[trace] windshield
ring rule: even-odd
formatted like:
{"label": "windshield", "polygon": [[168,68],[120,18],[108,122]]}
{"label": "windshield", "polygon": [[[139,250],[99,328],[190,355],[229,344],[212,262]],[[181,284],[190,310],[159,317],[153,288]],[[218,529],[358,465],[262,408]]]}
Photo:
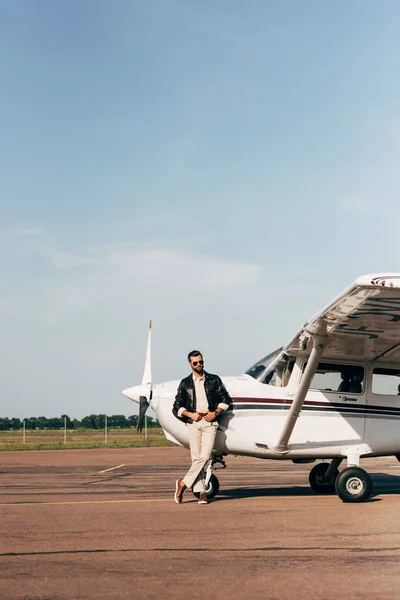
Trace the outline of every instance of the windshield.
{"label": "windshield", "polygon": [[282,347],[267,355],[263,358],[250,367],[245,373],[249,375],[262,383],[269,383],[274,373],[274,369],[268,369],[268,366],[275,361],[282,351]]}

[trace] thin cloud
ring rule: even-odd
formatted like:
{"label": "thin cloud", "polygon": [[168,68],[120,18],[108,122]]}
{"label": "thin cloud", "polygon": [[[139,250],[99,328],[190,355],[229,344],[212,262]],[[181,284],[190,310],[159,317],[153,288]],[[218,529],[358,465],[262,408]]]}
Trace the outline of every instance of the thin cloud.
{"label": "thin cloud", "polygon": [[13,233],[18,236],[24,237],[33,236],[40,236],[44,234],[44,230],[40,228],[19,228],[13,230]]}
{"label": "thin cloud", "polygon": [[81,254],[70,252],[58,252],[47,248],[44,253],[42,248],[37,249],[38,255],[53,266],[53,274],[45,281],[35,282],[31,287],[29,301],[17,290],[8,290],[0,303],[0,314],[41,321],[62,323],[76,315],[88,314],[93,315],[93,311],[108,311],[110,307],[119,307],[123,298],[132,297],[136,306],[145,305],[150,297],[158,298],[162,304],[174,306],[185,306],[189,297],[212,303],[217,298],[236,302],[253,297],[255,289],[262,283],[264,270],[262,266],[234,260],[224,259],[181,248],[168,248],[146,244],[118,244],[90,250]]}
{"label": "thin cloud", "polygon": [[379,208],[377,204],[373,202],[371,198],[359,196],[347,196],[340,199],[338,205],[338,209],[340,213],[344,215],[355,216],[369,216],[373,215],[377,213]]}
{"label": "thin cloud", "polygon": [[226,286],[231,287],[241,287],[257,283],[261,277],[262,267],[243,262],[217,258],[212,256],[182,249],[175,249],[144,245],[121,244],[91,251],[84,255],[80,255],[69,252],[49,252],[48,257],[55,268],[60,269],[69,269],[98,266],[98,273],[103,272],[104,276],[122,278],[126,281],[135,281],[158,287],[161,283],[164,288],[186,286],[189,278],[193,287],[200,287],[204,289],[212,289]]}
{"label": "thin cloud", "polygon": [[262,267],[242,262],[223,259],[189,251],[160,248],[155,247],[138,249],[127,246],[111,249],[105,263],[113,270],[128,280],[142,282],[148,285],[178,288],[187,287],[190,281],[190,288],[199,288],[207,290],[225,287],[241,287],[255,284],[259,281],[262,271]]}
{"label": "thin cloud", "polygon": [[50,256],[51,261],[54,267],[62,269],[66,269],[80,267],[90,266],[97,265],[101,263],[101,259],[97,258],[93,256],[81,256],[70,253],[65,252],[63,253],[51,253]]}

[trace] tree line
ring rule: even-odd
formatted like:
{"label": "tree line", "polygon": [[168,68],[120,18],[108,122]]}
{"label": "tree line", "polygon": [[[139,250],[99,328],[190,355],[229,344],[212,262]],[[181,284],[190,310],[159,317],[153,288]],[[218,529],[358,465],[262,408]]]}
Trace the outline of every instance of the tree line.
{"label": "tree line", "polygon": [[[67,414],[60,417],[31,417],[23,419],[15,418],[0,417],[0,430],[18,430],[23,429],[23,424],[25,421],[25,429],[29,430],[44,429],[54,430],[67,428],[68,429],[105,429],[106,414],[92,414],[79,420],[74,418],[72,420]],[[138,421],[138,415],[132,415],[128,417],[124,415],[107,416],[107,428],[136,428]],[[160,427],[157,419],[147,416],[147,427]]]}

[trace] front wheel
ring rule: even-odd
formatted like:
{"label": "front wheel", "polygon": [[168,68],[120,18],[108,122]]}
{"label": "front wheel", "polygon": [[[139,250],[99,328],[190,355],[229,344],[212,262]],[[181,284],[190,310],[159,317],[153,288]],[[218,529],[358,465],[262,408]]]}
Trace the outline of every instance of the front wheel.
{"label": "front wheel", "polygon": [[[206,495],[207,499],[211,499],[215,497],[217,494],[219,490],[219,481],[217,477],[213,474],[212,474],[208,483],[206,487]],[[200,494],[199,492],[193,492],[193,493],[196,498],[199,498]]]}
{"label": "front wheel", "polygon": [[319,463],[313,467],[309,474],[309,482],[311,487],[315,492],[320,493],[327,494],[335,492],[335,481],[339,473],[339,472],[336,468],[331,477],[326,481],[325,476],[330,466],[330,463]]}
{"label": "front wheel", "polygon": [[372,490],[372,480],[366,471],[359,467],[348,467],[341,472],[337,478],[335,484],[336,493],[343,502],[361,502],[365,501],[370,497]]}

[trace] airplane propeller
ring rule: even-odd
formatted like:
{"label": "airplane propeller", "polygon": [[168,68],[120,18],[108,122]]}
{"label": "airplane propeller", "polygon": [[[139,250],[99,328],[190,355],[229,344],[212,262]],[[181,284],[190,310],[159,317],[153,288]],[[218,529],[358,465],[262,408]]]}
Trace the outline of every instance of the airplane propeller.
{"label": "airplane propeller", "polygon": [[137,427],[137,432],[141,433],[142,430],[146,412],[150,404],[152,396],[152,384],[151,361],[151,344],[152,322],[150,319],[147,347],[145,365],[141,385],[141,393],[139,397],[139,413]]}
{"label": "airplane propeller", "polygon": [[139,413],[137,427],[137,432],[140,433],[142,432],[145,416],[148,406],[149,408],[149,403],[146,397],[147,396],[140,396],[139,401],[140,405],[139,406]]}

